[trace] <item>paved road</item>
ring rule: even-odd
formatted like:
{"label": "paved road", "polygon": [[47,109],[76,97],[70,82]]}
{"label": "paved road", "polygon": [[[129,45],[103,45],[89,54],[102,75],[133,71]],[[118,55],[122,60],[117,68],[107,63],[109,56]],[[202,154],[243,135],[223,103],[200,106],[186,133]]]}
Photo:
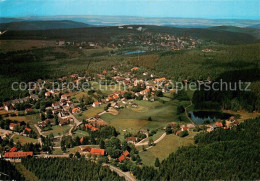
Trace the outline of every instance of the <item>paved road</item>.
{"label": "paved road", "polygon": [[[133,177],[130,172],[124,172],[120,169],[109,164],[104,163],[103,165],[105,166],[109,166],[110,170],[116,172],[119,176],[124,177],[126,181],[135,181],[134,175]],[[46,154],[43,154],[39,155],[35,155],[36,157],[47,158],[68,158],[69,156],[69,154],[57,155],[50,155]]]}
{"label": "paved road", "polygon": [[118,168],[113,166],[109,164],[102,164],[108,166],[109,166],[110,170],[116,172],[119,176],[124,177],[126,181],[135,181],[135,179],[131,174],[130,172],[124,172]]}
{"label": "paved road", "polygon": [[[148,141],[144,142],[141,141],[136,144],[134,145],[137,146],[141,146],[148,145],[149,142]],[[154,141],[155,144],[159,143],[166,135],[166,133],[163,133],[161,136],[161,137]]]}

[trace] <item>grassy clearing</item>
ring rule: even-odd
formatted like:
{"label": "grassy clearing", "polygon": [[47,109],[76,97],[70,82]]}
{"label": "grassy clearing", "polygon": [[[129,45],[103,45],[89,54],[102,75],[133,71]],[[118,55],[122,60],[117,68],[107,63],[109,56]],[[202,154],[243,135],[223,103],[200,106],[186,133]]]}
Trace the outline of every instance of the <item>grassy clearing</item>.
{"label": "grassy clearing", "polygon": [[27,119],[30,126],[35,133],[37,133],[38,137],[39,135],[38,131],[35,127],[34,124],[37,124],[40,120],[41,122],[40,114],[36,114],[32,115],[26,115],[26,121]]}
{"label": "grassy clearing", "polygon": [[82,117],[85,119],[96,116],[97,114],[103,112],[104,110],[104,105],[99,107],[88,109],[90,110],[87,110],[82,113]]}
{"label": "grassy clearing", "polygon": [[24,176],[26,181],[38,181],[39,179],[31,172],[25,168],[22,164],[23,163],[15,163],[15,166],[18,171]]}
{"label": "grassy clearing", "polygon": [[85,131],[80,130],[76,130],[74,133],[75,138],[76,136],[81,137],[88,136],[89,134]]}
{"label": "grassy clearing", "polygon": [[13,142],[18,142],[18,141],[23,145],[27,143],[37,143],[38,141],[39,140],[35,139],[23,136],[19,135],[14,135],[13,140],[15,141]]}
{"label": "grassy clearing", "polygon": [[60,135],[64,134],[63,135],[69,132],[69,129],[72,128],[68,125],[63,126],[55,125],[57,126],[52,126],[52,130],[47,131],[43,133],[43,134],[47,136],[48,135],[52,133],[54,136],[58,136],[60,133]]}
{"label": "grassy clearing", "polygon": [[160,161],[168,157],[169,154],[176,151],[179,147],[183,146],[187,146],[193,144],[195,144],[194,143],[193,139],[196,133],[192,132],[191,132],[189,136],[182,138],[173,134],[169,135],[165,135],[167,136],[155,146],[148,150],[140,153],[140,158],[141,156],[142,162],[146,165],[154,165],[154,164],[156,157],[158,157]]}
{"label": "grassy clearing", "polygon": [[[178,100],[171,100],[167,102],[164,103],[164,104],[158,101],[153,102],[145,101],[141,101],[135,100],[135,103],[139,105],[138,106],[137,108],[133,108],[129,106],[126,108],[118,110],[119,114],[115,116],[109,114],[105,114],[101,116],[101,118],[108,122],[108,123],[116,128],[121,134],[120,136],[124,135],[127,132],[137,133],[140,129],[148,129],[152,130],[155,129],[159,129],[163,127],[168,123],[176,120],[177,119],[176,110],[178,104]],[[152,117],[152,121],[148,121],[148,117]]]}
{"label": "grassy clearing", "polygon": [[30,49],[41,48],[53,46],[56,46],[56,42],[54,41],[36,40],[1,40],[0,43],[1,46],[0,50],[3,52],[15,51],[20,50],[26,50]]}
{"label": "grassy clearing", "polygon": [[26,123],[30,122],[25,118],[27,117],[23,116],[13,116],[15,117],[10,116],[8,117],[4,117],[4,120],[8,119],[11,120],[20,122],[24,121]]}

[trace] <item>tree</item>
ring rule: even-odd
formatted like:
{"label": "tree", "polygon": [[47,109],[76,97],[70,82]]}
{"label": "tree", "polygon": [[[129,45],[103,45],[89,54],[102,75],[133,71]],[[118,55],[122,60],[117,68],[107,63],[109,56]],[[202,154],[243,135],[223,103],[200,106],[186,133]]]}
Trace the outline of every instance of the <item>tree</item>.
{"label": "tree", "polygon": [[172,130],[171,125],[167,125],[166,128],[165,132],[166,132],[167,135],[172,133]]}
{"label": "tree", "polygon": [[159,167],[160,166],[160,162],[158,158],[158,156],[155,161],[155,167]]}
{"label": "tree", "polygon": [[136,158],[136,163],[140,164],[142,161],[139,155],[137,155]]}
{"label": "tree", "polygon": [[75,157],[80,158],[81,156],[79,152],[76,152],[75,155]]}
{"label": "tree", "polygon": [[103,139],[101,139],[99,145],[101,149],[105,149],[105,143]]}
{"label": "tree", "polygon": [[149,138],[148,146],[153,146],[154,144],[154,142],[152,138]]}
{"label": "tree", "polygon": [[185,112],[185,108],[181,105],[180,105],[178,106],[177,107],[177,113],[178,115]]}
{"label": "tree", "polygon": [[56,114],[54,118],[55,122],[55,125],[58,125],[59,124],[58,117]]}
{"label": "tree", "polygon": [[52,112],[53,111],[49,110],[47,112],[47,117],[48,119],[53,118]]}
{"label": "tree", "polygon": [[65,154],[66,150],[66,147],[67,146],[63,145],[62,144],[61,149]]}

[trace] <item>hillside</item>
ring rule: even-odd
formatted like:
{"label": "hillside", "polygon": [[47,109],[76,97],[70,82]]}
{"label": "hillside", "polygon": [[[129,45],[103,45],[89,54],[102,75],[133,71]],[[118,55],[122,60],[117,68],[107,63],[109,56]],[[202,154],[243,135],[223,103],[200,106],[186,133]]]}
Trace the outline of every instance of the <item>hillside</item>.
{"label": "hillside", "polygon": [[225,31],[239,33],[243,33],[247,34],[252,35],[257,38],[260,39],[260,27],[258,24],[259,28],[258,26],[259,29],[257,29],[257,25],[255,26],[250,27],[246,28],[242,28],[233,26],[220,26],[212,27],[208,28],[211,30],[218,31]]}
{"label": "hillside", "polygon": [[[76,41],[107,41],[118,36],[126,35],[131,34],[136,35],[140,35],[143,33],[135,30],[139,25],[131,26],[135,29],[131,30],[125,29],[118,29],[118,27],[92,27],[73,29],[68,29],[72,22],[68,21],[64,21],[60,23],[55,22],[53,26],[49,23],[44,24],[43,22],[38,22],[42,25],[41,27],[37,25],[39,29],[43,29],[45,24],[45,28],[57,29],[55,30],[48,30],[26,31],[17,31],[17,29],[14,31],[9,31],[0,37],[0,39],[45,39],[43,40],[49,39],[53,40],[62,39]],[[235,44],[254,43],[258,41],[256,37],[247,33],[239,32],[235,32],[216,30],[197,28],[176,28],[172,27],[150,26],[142,26],[146,31],[158,33],[168,33],[174,35],[185,36],[189,36],[205,40],[212,41],[223,44]],[[58,28],[65,27],[66,24],[67,29],[62,30],[64,31],[57,30]],[[22,27],[28,29],[34,27]],[[85,24],[78,24],[79,26],[83,25],[88,26]],[[22,24],[25,22],[19,22]],[[71,24],[75,25],[74,22]],[[20,24],[19,23],[14,24]],[[76,28],[76,26],[73,27]]]}
{"label": "hillside", "polygon": [[251,28],[260,29],[260,24],[255,24],[257,25],[248,26],[248,28]]}
{"label": "hillside", "polygon": [[14,30],[18,31],[25,30],[41,30],[58,29],[62,29],[81,28],[90,26],[84,23],[77,22],[65,20],[61,20],[63,21],[26,21],[14,22],[4,23],[0,24],[0,30]]}

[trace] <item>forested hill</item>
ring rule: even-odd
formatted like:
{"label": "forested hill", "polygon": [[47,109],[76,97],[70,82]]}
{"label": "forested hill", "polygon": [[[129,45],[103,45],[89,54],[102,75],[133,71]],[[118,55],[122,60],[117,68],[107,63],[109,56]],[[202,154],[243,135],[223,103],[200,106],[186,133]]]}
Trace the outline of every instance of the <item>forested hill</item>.
{"label": "forested hill", "polygon": [[[258,39],[260,38],[260,29],[254,28],[253,27],[243,28],[232,26],[215,26],[217,27],[212,27],[208,28],[211,30],[218,31],[225,31],[232,32],[243,33],[247,34],[252,35]],[[257,25],[256,26],[257,28]]]}
{"label": "forested hill", "polygon": [[230,130],[218,129],[210,133],[201,133],[195,136],[195,141],[198,145],[179,148],[176,153],[173,153],[165,160],[161,164],[158,172],[150,167],[146,167],[136,170],[135,174],[137,179],[144,180],[196,180],[260,180],[260,166],[259,162],[260,138],[260,118],[255,118],[257,119],[248,120],[234,128]]}
{"label": "forested hill", "polygon": [[[73,41],[110,41],[115,38],[119,35],[130,35],[128,34],[137,35],[142,35],[142,32],[136,30],[140,25],[136,26],[132,26],[134,30],[129,30],[126,28],[122,29],[118,29],[118,27],[96,27],[78,28],[87,24],[78,25],[76,29],[53,30],[38,30],[41,29],[56,29],[71,23],[66,21],[59,24],[53,24],[55,25],[40,23],[43,24],[38,26],[34,29],[39,31],[18,31],[17,32],[18,28],[10,28],[14,31],[9,31],[2,35],[0,39],[45,39],[43,40],[49,39],[53,40],[62,39]],[[254,43],[259,42],[259,39],[254,36],[254,34],[250,34],[242,32],[235,32],[219,30],[218,31],[209,29],[197,28],[176,28],[172,27],[150,26],[142,26],[147,32],[164,33],[180,36],[188,36],[209,41],[217,42],[223,44],[237,44]],[[33,27],[28,26],[28,27],[19,28],[21,29],[25,28],[28,30]],[[23,22],[17,22],[14,24],[25,23]],[[3,29],[3,23],[1,29]],[[69,26],[66,27],[69,28]]]}
{"label": "forested hill", "polygon": [[78,158],[47,158],[49,159],[43,158],[26,158],[22,159],[22,163],[28,170],[32,172],[41,180],[60,180],[58,181],[67,180],[100,180],[98,181],[105,180],[111,180],[115,181],[124,180],[123,178],[118,176],[115,172],[110,171],[110,169],[99,164],[93,163],[95,162],[88,161],[84,158],[76,159]]}
{"label": "forested hill", "polygon": [[66,20],[62,20],[64,21],[24,21],[14,22],[4,23],[0,24],[0,29],[1,31],[8,30],[13,30],[17,31],[24,30],[39,30],[58,29],[62,29],[81,28],[90,26],[88,24],[72,21]]}

